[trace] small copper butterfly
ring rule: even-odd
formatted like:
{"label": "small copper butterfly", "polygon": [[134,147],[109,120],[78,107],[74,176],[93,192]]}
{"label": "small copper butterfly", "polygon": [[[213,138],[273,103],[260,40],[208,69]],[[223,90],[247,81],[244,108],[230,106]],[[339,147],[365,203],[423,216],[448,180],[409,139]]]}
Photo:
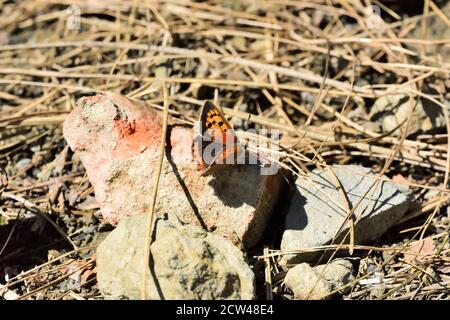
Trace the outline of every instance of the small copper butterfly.
{"label": "small copper butterfly", "polygon": [[220,109],[215,105],[209,101],[205,101],[201,109],[198,127],[198,134],[194,140],[194,156],[199,163],[198,170],[202,171],[201,175],[204,176],[216,171],[222,164],[232,164],[239,163],[238,159],[245,156],[245,151],[243,146],[238,139],[235,132]]}

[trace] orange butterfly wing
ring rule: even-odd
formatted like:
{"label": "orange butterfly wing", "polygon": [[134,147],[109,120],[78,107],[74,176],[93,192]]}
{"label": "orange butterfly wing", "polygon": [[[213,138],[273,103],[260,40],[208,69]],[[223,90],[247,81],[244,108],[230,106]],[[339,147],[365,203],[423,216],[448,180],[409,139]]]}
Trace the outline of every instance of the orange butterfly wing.
{"label": "orange butterfly wing", "polygon": [[238,155],[243,150],[237,138],[233,129],[219,108],[209,101],[205,101],[200,114],[199,139],[196,141],[197,149],[202,159],[202,162],[198,169],[203,170],[202,175],[206,175],[212,172],[213,167],[216,167],[216,164],[234,163]]}

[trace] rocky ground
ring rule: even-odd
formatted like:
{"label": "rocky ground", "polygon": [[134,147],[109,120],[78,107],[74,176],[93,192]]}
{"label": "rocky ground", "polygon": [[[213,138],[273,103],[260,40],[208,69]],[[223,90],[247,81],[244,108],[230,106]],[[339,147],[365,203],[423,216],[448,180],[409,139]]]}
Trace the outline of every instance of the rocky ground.
{"label": "rocky ground", "polygon": [[[149,299],[449,299],[450,287],[448,157],[449,107],[449,6],[445,0],[406,6],[400,1],[382,2],[381,18],[357,1],[349,3],[318,1],[285,4],[227,1],[223,3],[163,1],[149,3],[123,2],[54,1],[46,4],[35,1],[0,1],[0,268],[0,299],[140,299],[145,277]],[[256,150],[280,167],[275,175],[261,175],[262,165],[226,165],[206,177],[200,174],[193,146],[200,109],[206,99],[218,103],[248,151]],[[145,274],[147,237],[152,238],[150,268]],[[267,146],[263,129],[281,134]],[[155,220],[150,231],[147,224],[154,203]],[[170,110],[167,127],[163,119],[164,105]],[[159,145],[167,128],[163,158]],[[157,184],[156,202],[151,198]]]}

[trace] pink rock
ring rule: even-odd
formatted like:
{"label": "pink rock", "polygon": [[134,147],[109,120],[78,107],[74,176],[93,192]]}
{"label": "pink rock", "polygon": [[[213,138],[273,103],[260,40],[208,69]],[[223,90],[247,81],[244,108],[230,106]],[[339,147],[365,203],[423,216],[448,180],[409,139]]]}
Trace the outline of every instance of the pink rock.
{"label": "pink rock", "polygon": [[[142,102],[133,101],[118,94],[109,94],[82,98],[66,120],[63,128],[64,136],[72,150],[78,152],[95,191],[95,196],[105,220],[114,225],[123,217],[137,214],[148,213],[152,189],[153,177],[156,172],[159,155],[158,151],[162,132],[162,119],[151,107]],[[162,215],[168,212],[175,213],[183,222],[202,226],[235,240],[237,235],[247,248],[255,245],[261,238],[279,195],[282,181],[279,175],[261,176],[259,167],[254,165],[226,165],[213,175],[202,177],[198,171],[192,155],[193,131],[187,128],[170,125],[168,132],[170,141],[170,156],[166,155],[163,163],[156,206],[156,215]]]}

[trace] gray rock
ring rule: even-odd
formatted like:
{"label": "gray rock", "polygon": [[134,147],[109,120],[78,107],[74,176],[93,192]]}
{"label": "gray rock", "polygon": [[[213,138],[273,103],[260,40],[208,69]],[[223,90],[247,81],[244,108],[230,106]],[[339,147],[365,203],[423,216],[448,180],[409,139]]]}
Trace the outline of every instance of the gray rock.
{"label": "gray rock", "polygon": [[284,282],[287,287],[291,290],[294,295],[295,299],[304,300],[318,300],[328,298],[329,293],[332,291],[332,284],[321,278],[319,273],[306,263],[302,263],[294,267],[287,272]]}
{"label": "gray rock", "polygon": [[[351,262],[347,260],[343,259],[337,259],[333,261],[327,266],[325,265],[320,265],[314,268],[320,275],[321,273],[323,278],[327,281],[332,284],[334,290],[342,287],[351,282],[355,279],[353,275],[353,266]],[[339,291],[342,294],[350,291],[350,286]]]}
{"label": "gray rock", "polygon": [[383,282],[382,284],[377,285],[372,288],[369,293],[369,298],[372,299],[380,299],[385,294],[386,290],[386,286]]}
{"label": "gray rock", "polygon": [[[254,274],[246,263],[242,252],[229,241],[221,236],[207,232],[199,227],[181,224],[175,216],[169,218],[157,219],[155,229],[155,238],[151,246],[152,256],[154,263],[153,272],[148,274],[149,285],[148,290],[150,299],[254,299]],[[98,248],[97,253],[97,277],[100,290],[105,299],[139,299],[141,294],[142,270],[144,256],[145,215],[138,215],[120,220],[117,228],[107,236]]]}
{"label": "gray rock", "polygon": [[300,264],[294,267],[287,272],[284,282],[288,288],[292,291],[296,299],[305,300],[305,299],[312,300],[328,299],[333,296],[331,293],[354,280],[353,271],[353,266],[348,260],[338,259],[327,265],[320,265],[314,268],[305,263]]}
{"label": "gray rock", "polygon": [[[349,228],[346,222],[347,212],[336,206],[337,202],[341,207],[345,207],[345,201],[334,184],[330,171],[315,169],[310,177],[312,183],[303,177],[298,178],[296,182],[297,187],[292,199],[289,211],[286,217],[285,230],[282,235],[281,250],[288,250],[307,249],[313,247],[329,244],[337,234],[340,227],[344,224],[341,232],[336,238],[335,243],[341,240]],[[355,243],[359,244],[378,237],[402,218],[412,203],[412,194],[408,186],[384,181],[380,181],[362,201],[354,212],[355,230]],[[370,187],[374,181],[374,177],[369,175],[370,169],[359,166],[348,165],[350,166],[334,166],[330,167],[336,175],[348,197],[352,208]],[[310,261],[316,258],[321,252],[307,252],[284,255],[281,263],[296,263]]]}
{"label": "gray rock", "polygon": [[[409,96],[405,94],[397,94],[395,95],[391,95],[383,96],[377,99],[372,107],[371,112],[374,116],[373,118],[380,122],[385,132],[391,131],[398,127],[401,123],[406,123],[409,111]],[[445,118],[440,106],[426,99],[415,99],[412,103],[413,113],[409,134],[415,133],[419,131],[424,132],[428,132],[434,129],[445,127]],[[398,129],[392,133],[397,136],[401,136],[402,131]]]}

